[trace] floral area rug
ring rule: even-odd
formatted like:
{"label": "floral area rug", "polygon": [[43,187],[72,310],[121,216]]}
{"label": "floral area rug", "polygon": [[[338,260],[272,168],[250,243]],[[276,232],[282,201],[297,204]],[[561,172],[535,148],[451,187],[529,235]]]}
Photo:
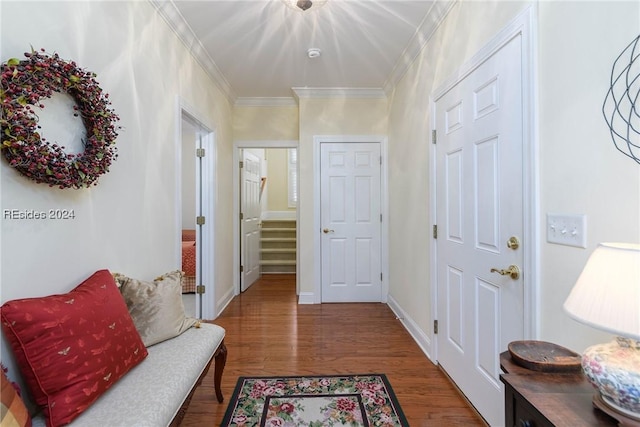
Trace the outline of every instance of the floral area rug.
{"label": "floral area rug", "polygon": [[221,426],[309,427],[330,427],[347,426],[351,427],[370,426],[399,427],[409,426],[388,380],[384,374],[355,375],[260,377],[240,377],[222,422]]}

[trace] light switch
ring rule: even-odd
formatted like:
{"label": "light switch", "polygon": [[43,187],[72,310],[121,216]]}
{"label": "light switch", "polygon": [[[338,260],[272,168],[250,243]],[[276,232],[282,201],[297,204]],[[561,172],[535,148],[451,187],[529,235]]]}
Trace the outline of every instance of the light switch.
{"label": "light switch", "polygon": [[552,243],[577,247],[586,248],[586,215],[582,214],[563,214],[547,213],[547,242]]}

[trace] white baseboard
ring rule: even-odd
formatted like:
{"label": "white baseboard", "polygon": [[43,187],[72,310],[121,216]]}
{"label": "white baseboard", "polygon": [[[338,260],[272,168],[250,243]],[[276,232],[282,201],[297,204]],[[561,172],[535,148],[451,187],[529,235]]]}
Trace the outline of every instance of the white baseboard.
{"label": "white baseboard", "polygon": [[413,320],[399,305],[395,299],[390,294],[388,297],[388,305],[398,318],[414,340],[429,359],[435,364],[437,362],[431,357],[432,352],[431,339]]}
{"label": "white baseboard", "polygon": [[299,294],[299,297],[298,304],[315,304],[315,297],[313,292],[303,292]]}
{"label": "white baseboard", "polygon": [[234,294],[233,289],[231,289],[220,299],[220,303],[218,304],[217,315],[218,316],[223,312],[233,299],[234,298]]}

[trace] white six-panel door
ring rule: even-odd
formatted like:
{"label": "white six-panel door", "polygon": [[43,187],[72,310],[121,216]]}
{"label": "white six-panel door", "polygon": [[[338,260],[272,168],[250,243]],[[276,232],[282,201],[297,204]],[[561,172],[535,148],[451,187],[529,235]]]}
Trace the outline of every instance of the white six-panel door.
{"label": "white six-panel door", "polygon": [[381,162],[379,143],[321,143],[320,154],[321,230],[317,231],[321,233],[322,279],[322,302],[380,302],[382,298],[381,259]]}
{"label": "white six-panel door", "polygon": [[[511,265],[521,268],[523,264],[523,206],[523,122],[521,56],[521,36],[513,39],[472,72],[435,101],[437,142],[436,148],[437,252],[437,306],[439,329],[437,337],[438,361],[491,426],[504,426],[504,399],[500,380],[499,353],[506,350],[509,342],[524,338],[523,285],[527,272],[523,271],[517,279],[490,270],[505,270]],[[511,237],[519,239],[519,248],[506,246]]]}
{"label": "white six-panel door", "polygon": [[260,170],[260,160],[255,154],[243,149],[243,166],[241,170],[242,177],[241,190],[241,212],[242,216],[241,225],[241,235],[242,261],[243,271],[241,275],[241,291],[245,291],[250,286],[260,277],[260,225],[261,207],[259,198],[261,173]]}

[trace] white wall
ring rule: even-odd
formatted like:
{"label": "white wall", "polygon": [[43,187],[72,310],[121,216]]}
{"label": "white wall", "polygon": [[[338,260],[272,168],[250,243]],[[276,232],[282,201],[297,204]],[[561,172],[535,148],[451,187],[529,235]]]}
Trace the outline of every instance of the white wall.
{"label": "white wall", "polygon": [[268,200],[267,209],[270,211],[295,211],[295,208],[289,208],[288,203],[288,149],[268,149],[266,154],[268,166],[267,171],[267,182]]}
{"label": "white wall", "polygon": [[[587,249],[574,248],[546,243],[542,245],[541,270],[541,308],[540,325],[541,337],[549,341],[558,342],[581,352],[588,345],[606,340],[608,336],[572,320],[562,311],[562,305],[579,275],[588,257],[599,242],[608,241],[640,242],[640,165],[616,150],[614,146],[601,110],[608,89],[613,62],[622,51],[640,32],[640,2],[541,2],[539,6],[539,43],[540,89],[539,93],[541,170],[541,211],[543,215],[550,212],[587,214]],[[640,137],[635,135],[635,144],[640,146]]]}
{"label": "white wall", "polygon": [[[1,6],[1,61],[22,56],[31,46],[44,48],[95,72],[102,89],[109,95],[123,128],[117,140],[119,157],[94,188],[78,190],[60,190],[30,181],[0,161],[1,209],[46,210],[50,208],[74,209],[74,220],[2,220],[1,300],[65,292],[98,269],[106,268],[143,279],[151,279],[166,271],[179,267],[177,222],[176,131],[180,118],[177,112],[177,97],[183,98],[216,133],[217,174],[214,185],[218,209],[215,216],[217,248],[232,247],[231,136],[231,105],[148,2],[3,2]],[[220,249],[216,254],[216,296],[232,295],[232,254]],[[2,363],[9,364],[3,339]]]}
{"label": "white wall", "polygon": [[233,132],[234,140],[239,141],[272,140],[297,140],[299,131],[298,128],[298,108],[295,104],[291,106],[238,106],[234,108],[233,115]]}
{"label": "white wall", "polygon": [[388,114],[388,101],[384,99],[342,99],[320,98],[300,98],[299,103],[300,113],[300,132],[298,153],[299,169],[299,201],[298,246],[299,274],[298,280],[300,293],[305,295],[305,299],[313,300],[314,286],[316,281],[315,272],[316,261],[314,249],[315,233],[320,232],[314,228],[314,157],[313,137],[317,135],[387,135]]}
{"label": "white wall", "polygon": [[[539,123],[537,128],[540,157],[540,230],[545,230],[545,212],[584,213],[588,218],[588,249],[581,249],[548,244],[541,233],[539,308],[539,339],[551,341],[581,351],[588,345],[602,340],[603,335],[568,318],[562,309],[562,304],[593,248],[601,241],[640,241],[640,166],[614,149],[600,109],[606,93],[612,64],[619,52],[636,36],[640,27],[640,5],[636,2],[567,2],[547,1],[534,4],[540,15],[536,29],[539,36],[537,53],[539,62]],[[394,91],[389,115],[390,273],[390,295],[426,336],[430,336],[431,302],[429,248],[431,225],[427,219],[429,211],[429,144],[430,126],[429,95],[530,3],[526,2],[481,1],[457,3]]]}

